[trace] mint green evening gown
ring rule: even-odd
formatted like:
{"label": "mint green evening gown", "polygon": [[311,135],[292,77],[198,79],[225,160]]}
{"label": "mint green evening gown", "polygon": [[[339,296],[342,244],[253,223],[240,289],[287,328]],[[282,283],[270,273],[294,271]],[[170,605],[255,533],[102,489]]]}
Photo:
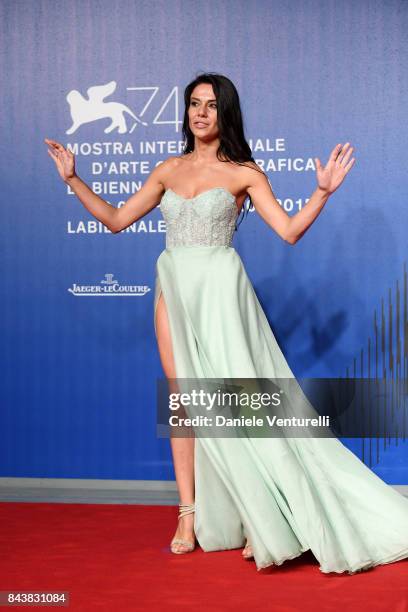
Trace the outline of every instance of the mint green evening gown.
{"label": "mint green evening gown", "polygon": [[[243,547],[247,537],[251,543],[257,569],[280,564],[310,549],[317,560],[322,572],[352,573],[408,557],[408,500],[376,475],[336,438],[197,438],[195,442],[195,530],[197,539],[203,551],[216,551]],[[157,260],[154,314],[161,291],[167,307],[177,378],[295,378],[292,373],[270,327],[240,258],[231,243],[238,213],[235,197],[225,188],[213,188],[187,200],[169,188],[163,196],[160,207],[167,227],[166,246]]]}

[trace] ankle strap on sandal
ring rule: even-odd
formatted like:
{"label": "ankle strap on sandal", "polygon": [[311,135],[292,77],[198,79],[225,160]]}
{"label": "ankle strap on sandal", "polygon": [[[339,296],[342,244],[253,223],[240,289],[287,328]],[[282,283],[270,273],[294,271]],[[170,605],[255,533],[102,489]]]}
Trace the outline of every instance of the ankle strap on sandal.
{"label": "ankle strap on sandal", "polygon": [[177,518],[181,518],[184,516],[192,513],[195,512],[195,503],[189,504],[184,504],[180,503],[179,506],[179,517]]}

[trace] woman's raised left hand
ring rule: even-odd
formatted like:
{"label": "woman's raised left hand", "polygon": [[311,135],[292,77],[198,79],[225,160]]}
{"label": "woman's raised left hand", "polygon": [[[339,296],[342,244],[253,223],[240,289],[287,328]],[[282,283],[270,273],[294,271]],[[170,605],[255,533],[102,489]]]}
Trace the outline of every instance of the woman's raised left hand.
{"label": "woman's raised left hand", "polygon": [[343,145],[341,144],[336,145],[332,151],[325,167],[323,167],[319,159],[315,157],[317,179],[319,188],[331,194],[340,186],[347,174],[355,163],[355,158],[350,159],[353,149],[348,142]]}

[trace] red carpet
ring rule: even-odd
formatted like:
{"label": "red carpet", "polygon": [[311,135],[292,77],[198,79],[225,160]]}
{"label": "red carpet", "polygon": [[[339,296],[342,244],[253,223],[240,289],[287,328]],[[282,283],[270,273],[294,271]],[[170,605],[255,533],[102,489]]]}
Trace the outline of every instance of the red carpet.
{"label": "red carpet", "polygon": [[[86,611],[101,610],[112,611],[155,610],[225,610],[294,612],[311,610],[332,611],[408,612],[408,560],[375,568],[358,575],[325,575],[320,572],[317,561],[310,551],[279,566],[257,571],[254,562],[242,560],[240,550],[204,553],[199,547],[191,554],[175,555],[170,552],[168,544],[175,531],[177,512],[175,507],[85,504],[37,503],[0,503],[1,555],[0,590],[70,591],[71,602],[68,609]],[[26,606],[17,609],[34,609]]]}

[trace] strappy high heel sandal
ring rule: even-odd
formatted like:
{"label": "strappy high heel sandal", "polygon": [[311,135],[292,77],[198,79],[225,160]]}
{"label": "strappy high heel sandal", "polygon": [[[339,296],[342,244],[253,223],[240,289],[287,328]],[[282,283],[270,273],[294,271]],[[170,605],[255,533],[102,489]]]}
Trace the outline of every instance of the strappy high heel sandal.
{"label": "strappy high heel sandal", "polygon": [[[183,539],[177,538],[173,538],[170,545],[170,550],[175,554],[183,554],[194,551],[195,546],[195,542],[193,543]],[[195,503],[190,504],[179,504],[179,511],[178,520],[184,516],[195,512]],[[175,545],[180,545],[180,544],[186,547],[189,550],[175,550]]]}
{"label": "strappy high heel sandal", "polygon": [[251,559],[254,557],[251,544],[250,544],[248,540],[247,540],[246,544],[242,552],[242,555],[244,559]]}

